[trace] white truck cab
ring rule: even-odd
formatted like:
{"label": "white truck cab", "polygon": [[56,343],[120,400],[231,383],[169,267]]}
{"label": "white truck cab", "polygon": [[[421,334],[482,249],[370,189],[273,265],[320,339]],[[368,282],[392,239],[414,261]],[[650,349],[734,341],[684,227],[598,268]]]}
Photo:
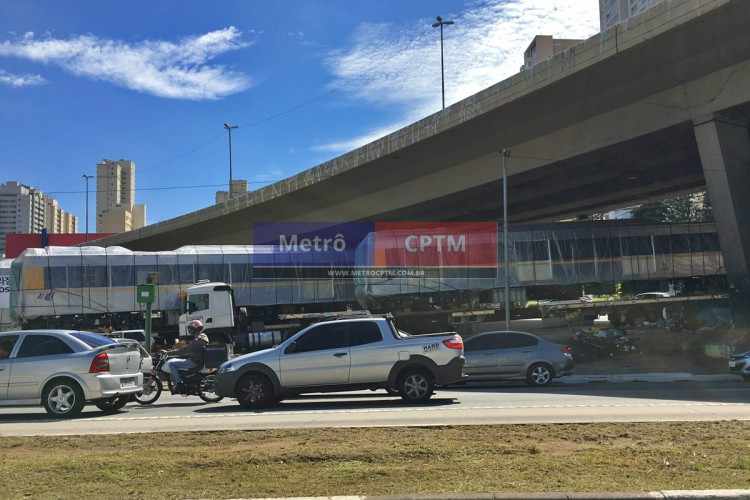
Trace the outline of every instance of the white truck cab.
{"label": "white truck cab", "polygon": [[207,333],[214,331],[221,331],[225,332],[231,330],[235,327],[233,293],[231,287],[225,283],[219,282],[200,282],[188,288],[186,298],[186,312],[179,317],[179,337],[188,336],[187,325],[190,321],[197,319],[203,323]]}

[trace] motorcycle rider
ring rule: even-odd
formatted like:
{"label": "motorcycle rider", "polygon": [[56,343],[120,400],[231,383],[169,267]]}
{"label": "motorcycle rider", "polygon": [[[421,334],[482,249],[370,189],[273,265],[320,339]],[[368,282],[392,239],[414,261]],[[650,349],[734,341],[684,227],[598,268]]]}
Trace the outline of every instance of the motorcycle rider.
{"label": "motorcycle rider", "polygon": [[174,394],[186,393],[186,391],[179,370],[190,370],[204,365],[204,358],[205,348],[209,342],[208,336],[203,332],[204,326],[202,322],[196,319],[191,321],[187,327],[187,332],[195,338],[187,345],[179,349],[169,352],[169,358],[162,367],[162,371],[169,373],[174,389]]}

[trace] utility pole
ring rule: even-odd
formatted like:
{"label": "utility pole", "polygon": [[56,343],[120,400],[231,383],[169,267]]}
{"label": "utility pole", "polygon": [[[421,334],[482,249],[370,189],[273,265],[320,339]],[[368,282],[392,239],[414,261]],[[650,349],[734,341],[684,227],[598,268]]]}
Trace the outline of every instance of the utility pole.
{"label": "utility pole", "polygon": [[442,109],[445,110],[445,92],[444,69],[444,44],[443,27],[447,25],[453,25],[455,21],[448,21],[444,20],[441,16],[436,16],[436,22],[432,24],[433,29],[434,28],[440,27],[440,41],[441,63],[441,78],[442,100]]}
{"label": "utility pole", "polygon": [[89,179],[94,178],[94,176],[92,175],[83,174],[82,177],[85,181],[86,188],[85,203],[85,233],[86,231],[85,241],[88,241],[89,229]]}
{"label": "utility pole", "polygon": [[503,208],[503,245],[504,285],[504,295],[505,325],[506,331],[510,331],[510,320],[511,316],[510,305],[510,272],[508,230],[508,188],[506,160],[510,159],[511,149],[505,148],[500,151],[501,159],[502,192]]}
{"label": "utility pole", "polygon": [[231,125],[227,123],[224,123],[224,127],[228,133],[229,157],[229,179],[228,194],[227,199],[231,199],[232,195],[231,190],[233,177],[232,170],[232,130],[239,127],[236,125]]}

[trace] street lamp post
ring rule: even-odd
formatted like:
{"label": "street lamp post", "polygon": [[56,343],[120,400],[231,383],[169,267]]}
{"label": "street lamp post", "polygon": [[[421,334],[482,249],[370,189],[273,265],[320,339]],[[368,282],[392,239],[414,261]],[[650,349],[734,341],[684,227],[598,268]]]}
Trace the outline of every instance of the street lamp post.
{"label": "street lamp post", "polygon": [[502,194],[503,206],[503,254],[504,276],[504,296],[505,324],[506,330],[510,331],[510,273],[508,231],[508,188],[506,160],[510,158],[511,150],[507,148],[500,150],[501,160]]}
{"label": "street lamp post", "polygon": [[442,109],[445,110],[445,93],[444,70],[444,53],[443,46],[444,42],[443,33],[443,27],[447,25],[453,25],[455,21],[449,21],[445,20],[440,16],[436,16],[436,22],[432,24],[433,29],[434,28],[440,27],[440,37],[441,59],[441,78],[442,100]]}
{"label": "street lamp post", "polygon": [[95,176],[91,175],[83,174],[82,177],[85,181],[86,188],[85,203],[85,233],[86,231],[85,241],[88,241],[89,229],[89,180]]}
{"label": "street lamp post", "polygon": [[232,173],[232,130],[239,127],[236,125],[231,125],[227,123],[224,123],[224,127],[228,133],[229,157],[229,179],[228,194],[227,199],[231,199],[231,189],[233,176]]}

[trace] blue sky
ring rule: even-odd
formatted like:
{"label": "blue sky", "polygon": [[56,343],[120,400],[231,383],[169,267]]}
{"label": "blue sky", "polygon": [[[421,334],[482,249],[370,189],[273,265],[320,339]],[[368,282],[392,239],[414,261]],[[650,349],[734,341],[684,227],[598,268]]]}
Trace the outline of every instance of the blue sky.
{"label": "blue sky", "polygon": [[155,190],[151,188],[223,184],[228,178],[226,134],[221,123],[230,122],[241,126],[234,134],[234,177],[249,179],[252,190],[316,165],[440,109],[439,41],[430,24],[436,14],[457,21],[445,33],[447,103],[455,102],[515,73],[522,62],[522,52],[535,34],[585,38],[598,31],[598,0],[418,0],[342,1],[338,0],[258,2],[225,0],[221,2],[151,1],[110,2],[76,1],[0,1],[0,181],[17,180],[37,187],[59,199],[64,208],[83,217],[82,173],[95,174],[95,163],[103,158],[135,160],[137,168],[137,201],[147,203],[149,223],[211,205],[218,187]]}

